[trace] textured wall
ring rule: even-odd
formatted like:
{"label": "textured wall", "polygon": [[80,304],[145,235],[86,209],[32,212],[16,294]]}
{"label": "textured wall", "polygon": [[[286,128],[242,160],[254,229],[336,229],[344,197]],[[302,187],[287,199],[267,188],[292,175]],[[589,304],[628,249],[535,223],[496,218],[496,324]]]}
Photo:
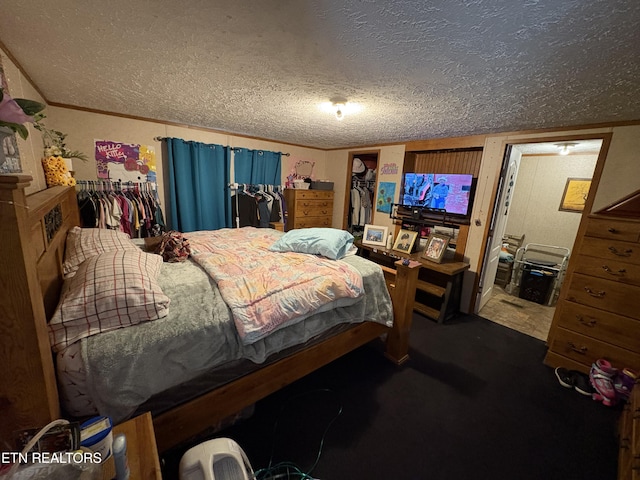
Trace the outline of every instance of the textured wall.
{"label": "textured wall", "polygon": [[557,156],[523,156],[521,161],[507,223],[506,234],[525,235],[525,243],[536,243],[564,247],[572,249],[581,217],[579,213],[558,211],[567,178],[591,178],[598,155],[577,155]]}

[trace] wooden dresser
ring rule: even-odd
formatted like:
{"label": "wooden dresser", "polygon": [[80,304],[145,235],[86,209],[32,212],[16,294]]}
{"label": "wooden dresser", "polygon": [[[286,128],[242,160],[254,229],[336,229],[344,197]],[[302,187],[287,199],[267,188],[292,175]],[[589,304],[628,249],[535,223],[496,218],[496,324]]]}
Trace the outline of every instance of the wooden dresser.
{"label": "wooden dresser", "polygon": [[640,372],[640,215],[625,218],[603,214],[591,214],[585,220],[586,226],[580,228],[583,234],[576,242],[548,338],[548,351],[544,362],[552,367],[560,366],[587,372],[594,361],[600,358],[608,359],[617,369],[627,367]]}
{"label": "wooden dresser", "polygon": [[325,227],[330,228],[332,224],[334,192],[325,190],[284,189],[287,213],[287,217],[285,229],[287,231],[293,229],[315,227]]}
{"label": "wooden dresser", "polygon": [[625,404],[624,409],[619,422],[619,445],[618,468],[618,480],[640,480],[640,383],[636,383],[633,389],[630,400]]}

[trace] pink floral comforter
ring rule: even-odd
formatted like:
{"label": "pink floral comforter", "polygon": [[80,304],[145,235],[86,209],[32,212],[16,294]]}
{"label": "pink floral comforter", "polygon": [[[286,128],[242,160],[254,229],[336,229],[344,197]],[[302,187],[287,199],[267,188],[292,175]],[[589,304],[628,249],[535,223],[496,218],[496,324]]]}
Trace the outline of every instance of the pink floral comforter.
{"label": "pink floral comforter", "polygon": [[269,248],[282,234],[272,229],[258,229],[251,226],[238,229],[224,229],[213,231],[202,231],[185,234],[190,243],[193,258],[216,282],[223,298],[231,310],[238,333],[244,344],[251,344],[283,326],[303,319],[318,311],[322,311],[343,304],[350,304],[364,293],[362,277],[357,270],[347,263],[309,254],[271,252]]}

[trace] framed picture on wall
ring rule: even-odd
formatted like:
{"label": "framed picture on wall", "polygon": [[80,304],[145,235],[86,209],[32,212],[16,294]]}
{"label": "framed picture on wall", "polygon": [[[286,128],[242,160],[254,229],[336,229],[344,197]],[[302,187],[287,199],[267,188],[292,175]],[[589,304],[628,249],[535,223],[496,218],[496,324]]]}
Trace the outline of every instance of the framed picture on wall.
{"label": "framed picture on wall", "polygon": [[418,231],[405,230],[403,229],[398,233],[393,249],[407,254],[411,253],[415,242],[418,235]]}
{"label": "framed picture on wall", "polygon": [[582,212],[584,209],[586,201],[591,185],[591,179],[585,178],[568,178],[565,187],[562,197],[559,209],[560,211],[577,212]]}
{"label": "framed picture on wall", "polygon": [[385,227],[365,224],[363,237],[362,242],[363,244],[382,247],[386,247],[386,240],[388,233],[388,227]]}
{"label": "framed picture on wall", "polygon": [[450,240],[449,236],[436,233],[431,233],[427,240],[426,246],[422,254],[422,258],[438,263],[441,263],[448,246]]}

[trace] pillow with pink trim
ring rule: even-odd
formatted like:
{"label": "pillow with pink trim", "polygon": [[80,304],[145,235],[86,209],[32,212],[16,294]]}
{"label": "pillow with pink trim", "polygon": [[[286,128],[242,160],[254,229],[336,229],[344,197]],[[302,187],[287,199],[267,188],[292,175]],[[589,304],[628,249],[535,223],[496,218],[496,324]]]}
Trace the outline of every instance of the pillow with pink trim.
{"label": "pillow with pink trim", "polygon": [[74,227],[67,233],[65,256],[63,264],[63,274],[66,279],[73,276],[82,262],[89,258],[104,252],[116,250],[128,250],[139,249],[130,239],[129,235],[123,232],[116,230],[93,228],[86,228]]}
{"label": "pillow with pink trim", "polygon": [[162,256],[143,252],[138,248],[133,250],[116,250],[99,254],[89,258],[80,265],[74,276],[66,280],[58,306],[48,326],[51,345],[56,352],[85,337],[161,318],[167,315],[170,300],[162,291],[157,281],[163,262]]}

